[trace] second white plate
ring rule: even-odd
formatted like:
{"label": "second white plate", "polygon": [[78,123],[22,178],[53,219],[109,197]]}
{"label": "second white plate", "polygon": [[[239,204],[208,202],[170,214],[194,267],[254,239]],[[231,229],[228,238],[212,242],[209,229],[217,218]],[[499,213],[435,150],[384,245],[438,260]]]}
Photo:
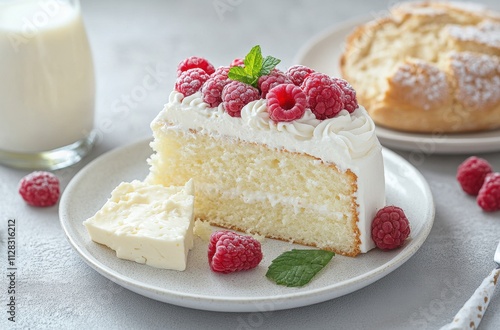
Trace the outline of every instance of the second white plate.
{"label": "second white plate", "polygon": [[[380,127],[377,127],[376,133],[381,143],[387,147],[416,152],[421,154],[428,155],[435,153],[444,154],[463,154],[500,151],[500,130],[485,132],[461,134],[447,134],[437,135],[406,133]],[[346,38],[357,26],[370,20],[370,17],[362,17],[353,19],[337,25],[326,31],[314,37],[301,48],[295,58],[294,63],[305,65],[315,70],[334,76],[341,76],[339,66],[339,61],[344,49]]]}
{"label": "second white plate", "polygon": [[67,186],[61,199],[59,213],[62,226],[70,243],[84,261],[105,277],[139,294],[161,301],[181,306],[212,311],[245,312],[270,311],[304,306],[332,299],[360,289],[389,274],[409,259],[422,245],[430,232],[434,219],[434,203],[428,184],[420,173],[404,159],[389,150],[384,150],[387,202],[403,208],[411,223],[411,237],[402,248],[388,252],[376,249],[355,258],[337,256],[307,285],[301,288],[289,288],[276,285],[265,277],[267,269],[273,259],[283,252],[301,246],[266,238],[262,243],[264,258],[257,268],[249,271],[229,274],[216,274],[209,269],[207,258],[207,243],[197,238],[194,249],[190,252],[187,268],[184,272],[159,269],[116,258],[114,251],[91,240],[82,222],[102,207],[112,191],[120,182],[144,178],[148,172],[146,160],[152,152],[146,140],[112,151],[96,159],[79,172]]}

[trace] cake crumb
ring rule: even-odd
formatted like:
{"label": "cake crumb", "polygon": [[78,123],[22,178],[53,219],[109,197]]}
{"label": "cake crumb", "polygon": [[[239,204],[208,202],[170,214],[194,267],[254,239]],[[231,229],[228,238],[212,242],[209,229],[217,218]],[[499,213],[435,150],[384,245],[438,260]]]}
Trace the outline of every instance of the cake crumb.
{"label": "cake crumb", "polygon": [[196,219],[194,224],[193,233],[200,238],[205,241],[209,241],[212,233],[212,228],[209,222],[206,222],[199,219]]}
{"label": "cake crumb", "polygon": [[267,238],[266,237],[265,235],[261,235],[256,233],[252,233],[252,231],[250,230],[248,230],[244,233],[252,237],[260,243],[265,242],[263,241]]}
{"label": "cake crumb", "polygon": [[260,243],[264,242],[266,238],[266,236],[257,234],[254,234],[250,233],[250,237],[251,236],[254,238]]}

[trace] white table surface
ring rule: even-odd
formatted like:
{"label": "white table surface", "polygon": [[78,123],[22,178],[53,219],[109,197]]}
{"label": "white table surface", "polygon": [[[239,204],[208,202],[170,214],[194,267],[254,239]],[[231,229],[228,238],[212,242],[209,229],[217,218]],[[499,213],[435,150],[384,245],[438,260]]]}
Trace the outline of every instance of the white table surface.
{"label": "white table surface", "polygon": [[[473,199],[461,192],[455,179],[456,166],[467,156],[448,156],[422,152],[418,154],[398,151],[421,171],[430,184],[436,203],[435,224],[426,242],[412,258],[391,274],[361,290],[327,302],[297,309],[262,313],[218,313],[188,309],[155,301],[122,288],[95,272],[73,251],[66,239],[59,223],[58,206],[41,209],[27,206],[17,193],[18,180],[29,172],[0,166],[0,233],[1,239],[0,328],[63,329],[273,329],[435,329],[451,320],[456,312],[493,268],[493,252],[500,237],[500,212],[488,214],[481,212]],[[63,189],[77,172],[91,160],[112,149],[151,135],[148,124],[162,108],[173,85],[177,63],[186,57],[194,55],[204,56],[216,65],[228,64],[234,57],[243,56],[252,45],[260,44],[265,55],[271,54],[282,59],[281,68],[290,66],[300,47],[312,37],[335,24],[356,16],[364,15],[381,16],[393,1],[382,0],[320,1],[266,1],[262,0],[166,1],[157,0],[137,1],[82,0],[82,9],[94,57],[98,84],[96,115],[96,125],[100,138],[92,153],[76,166],[54,172],[61,178]],[[6,242],[7,220],[16,218],[17,242],[16,324],[7,320],[7,263]],[[500,297],[497,291],[481,324],[481,329],[500,329]],[[133,94],[151,72],[156,72],[157,85],[140,99]],[[500,172],[500,152],[482,155]],[[488,0],[490,7],[500,10],[500,2]],[[128,106],[128,112],[117,112],[117,106]],[[216,8],[225,4],[227,11],[218,13]]]}

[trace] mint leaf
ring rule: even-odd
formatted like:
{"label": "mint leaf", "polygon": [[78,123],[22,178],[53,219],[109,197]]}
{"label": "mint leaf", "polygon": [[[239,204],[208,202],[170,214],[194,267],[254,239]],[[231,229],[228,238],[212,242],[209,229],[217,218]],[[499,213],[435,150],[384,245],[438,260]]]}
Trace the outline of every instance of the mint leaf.
{"label": "mint leaf", "polygon": [[259,76],[268,75],[280,62],[280,60],[271,56],[267,56],[263,61],[262,67],[259,73]]}
{"label": "mint leaf", "polygon": [[242,82],[251,85],[253,85],[254,81],[255,80],[253,76],[249,75],[246,71],[244,67],[234,66],[236,67],[231,67],[228,73],[228,78]]}
{"label": "mint leaf", "polygon": [[258,75],[261,70],[263,61],[263,58],[261,53],[261,49],[259,45],[255,45],[246,56],[244,60],[244,67],[246,72],[250,75],[254,77]]}
{"label": "mint leaf", "polygon": [[293,249],[293,250],[285,252],[273,260],[267,271],[266,276],[280,285],[284,285],[290,287],[299,287],[309,283],[312,278],[322,269],[326,266],[335,254],[333,252],[322,250],[303,250]]}
{"label": "mint leaf", "polygon": [[264,59],[262,55],[260,46],[256,44],[244,58],[244,67],[231,67],[228,74],[228,79],[239,81],[253,86],[257,88],[258,80],[260,76],[269,74],[276,66],[281,60],[275,58],[271,56],[268,56]]}

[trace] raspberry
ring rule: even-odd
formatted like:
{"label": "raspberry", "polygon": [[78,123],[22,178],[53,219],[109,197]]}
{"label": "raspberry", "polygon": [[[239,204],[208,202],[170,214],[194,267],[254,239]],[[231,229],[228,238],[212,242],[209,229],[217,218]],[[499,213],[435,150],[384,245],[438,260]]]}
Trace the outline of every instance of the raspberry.
{"label": "raspberry", "polygon": [[245,236],[229,231],[219,231],[211,234],[208,250],[208,259],[210,267],[214,272],[229,273],[237,271],[248,270],[256,267],[261,262],[262,258],[261,244],[251,236]]}
{"label": "raspberry", "polygon": [[39,207],[43,207],[55,205],[59,199],[60,189],[59,179],[53,173],[42,171],[36,171],[27,175],[20,180],[19,187],[19,192],[23,199],[30,205]]}
{"label": "raspberry", "polygon": [[204,102],[208,103],[212,107],[217,107],[222,101],[222,91],[227,82],[224,80],[219,80],[215,78],[209,78],[203,85],[201,89],[202,96]]}
{"label": "raspberry", "polygon": [[241,109],[247,104],[252,101],[260,99],[259,91],[255,88],[247,84],[237,81],[231,81],[224,86],[222,93],[223,106],[228,114],[233,117],[241,117]]}
{"label": "raspberry", "polygon": [[262,96],[262,98],[265,98],[269,90],[276,86],[281,84],[285,84],[292,83],[286,75],[281,71],[277,69],[273,69],[269,75],[264,75],[258,78],[258,86],[261,92]]}
{"label": "raspberry", "polygon": [[205,82],[209,79],[209,75],[206,72],[199,68],[195,68],[187,70],[181,73],[177,79],[175,85],[175,90],[181,93],[185,96],[191,95],[198,91]]}
{"label": "raspberry", "polygon": [[212,107],[217,107],[222,101],[222,91],[225,85],[230,81],[228,78],[229,67],[218,67],[215,71],[210,77],[202,86],[201,90],[203,101],[207,103]]}
{"label": "raspberry", "polygon": [[356,95],[356,91],[354,89],[346,80],[339,78],[332,78],[333,82],[339,86],[344,94],[344,100],[343,98],[344,108],[350,113],[351,113],[356,109],[358,108],[358,104]]}
{"label": "raspberry", "polygon": [[500,173],[489,173],[486,177],[483,185],[479,191],[477,198],[477,203],[484,211],[491,212],[500,210]]}
{"label": "raspberry", "polygon": [[240,58],[235,58],[237,59],[234,59],[230,65],[230,67],[236,66],[240,66],[243,67],[244,65],[244,60]]}
{"label": "raspberry", "polygon": [[305,66],[299,65],[295,65],[291,67],[285,72],[288,77],[295,85],[300,86],[308,75],[315,72],[314,70]]}
{"label": "raspberry", "polygon": [[387,206],[378,211],[372,223],[371,229],[372,231],[372,237],[377,247],[383,250],[390,250],[402,246],[405,240],[410,235],[410,227],[409,222],[403,210],[396,206]]}
{"label": "raspberry", "polygon": [[492,172],[492,169],[489,163],[484,159],[473,156],[468,158],[458,166],[457,173],[456,177],[462,188],[466,193],[474,196],[477,195],[482,186],[484,181],[487,174]]}
{"label": "raspberry", "polygon": [[342,91],[333,81],[328,75],[320,73],[310,73],[305,79],[301,87],[306,95],[309,107],[316,117],[316,118],[321,120],[334,117],[344,108],[343,102],[344,96]]}
{"label": "raspberry", "polygon": [[178,78],[181,74],[181,73],[194,68],[199,68],[206,72],[210,76],[215,70],[214,66],[205,59],[201,57],[192,56],[192,57],[187,58],[178,64],[177,73]]}
{"label": "raspberry", "polygon": [[294,120],[302,117],[305,111],[307,105],[306,96],[299,86],[292,84],[281,84],[271,89],[266,95],[269,115],[272,120],[276,122],[285,122]]}

